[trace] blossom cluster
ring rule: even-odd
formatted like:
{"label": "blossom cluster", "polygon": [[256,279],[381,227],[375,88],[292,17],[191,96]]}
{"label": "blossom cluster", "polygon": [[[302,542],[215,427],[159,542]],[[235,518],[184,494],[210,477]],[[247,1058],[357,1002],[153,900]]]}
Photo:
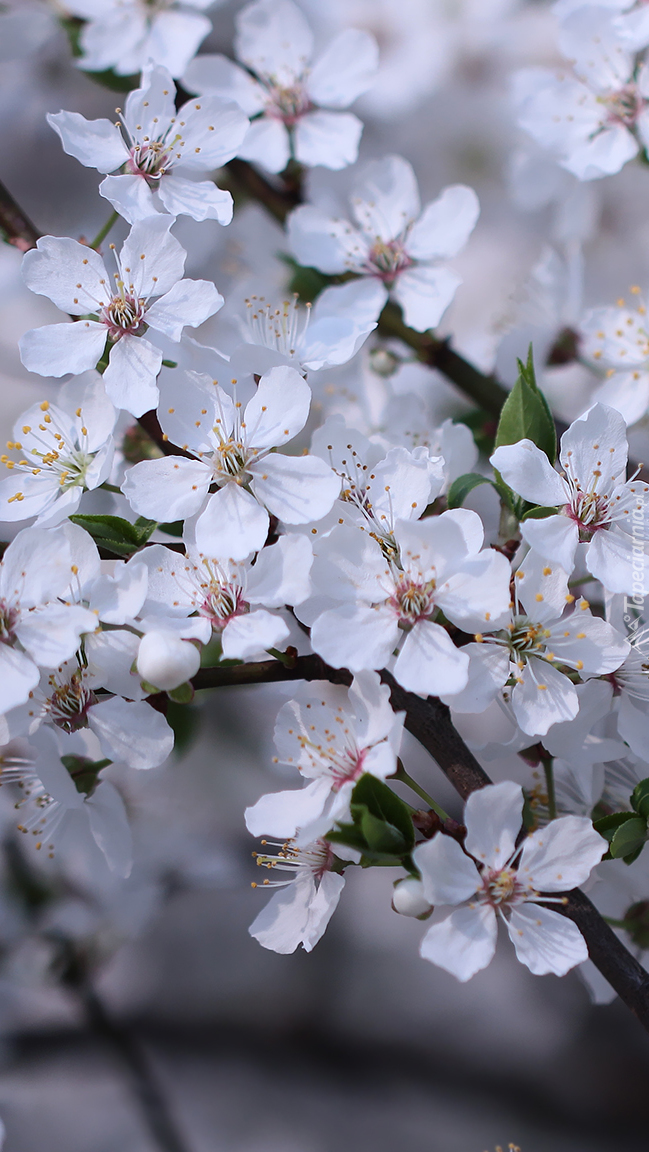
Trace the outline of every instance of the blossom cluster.
{"label": "blossom cluster", "polygon": [[[559,441],[531,360],[521,370],[488,446],[474,439],[469,420],[442,418],[409,380],[405,328],[413,341],[430,339],[463,284],[454,259],[470,243],[480,207],[472,187],[451,184],[422,206],[415,170],[403,156],[386,155],[361,166],[340,215],[318,194],[288,211],[283,239],[286,270],[308,271],[318,286],[313,308],[285,282],[275,297],[260,283],[243,301],[185,273],[187,253],[176,234],[179,216],[228,227],[234,217],[230,161],[246,162],[271,196],[316,166],[338,172],[356,162],[363,124],[350,107],[372,85],[380,60],[371,34],[348,28],[322,47],[293,0],[255,0],[237,13],[236,58],[196,52],[210,25],[204,0],[160,6],[75,0],[66,7],[82,21],[80,67],[137,77],[115,122],[60,109],[47,116],[67,155],[101,175],[98,191],[115,212],[98,241],[45,235],[23,256],[23,282],[61,310],[61,320],[26,332],[19,344],[23,365],[48,380],[48,398],[22,412],[1,461],[0,519],[14,535],[0,562],[0,718],[4,781],[20,788],[20,829],[49,857],[64,850],[83,820],[110,870],[128,877],[132,855],[128,817],[112,766],[141,771],[160,767],[174,748],[168,703],[186,705],[214,670],[261,663],[290,673],[304,655],[324,678],[300,685],[278,712],[275,758],[296,787],[264,795],[244,813],[248,832],[263,841],[255,863],[283,879],[262,879],[258,887],[277,888],[249,930],[262,945],[283,953],[316,945],[340,899],[348,867],[376,864],[400,869],[391,898],[395,912],[431,920],[420,954],[465,981],[491,961],[501,920],[521,961],[535,974],[563,974],[589,957],[581,932],[565,914],[566,892],[585,883],[604,857],[639,858],[647,833],[641,786],[649,771],[649,643],[644,614],[649,550],[649,485],[628,461],[627,425],[642,419],[649,403],[649,344],[643,308],[597,308],[579,318],[580,355],[599,373],[595,389]],[[616,172],[649,144],[649,83],[640,54],[649,44],[649,7],[558,1],[559,43],[574,70],[569,76],[536,69],[515,78],[519,124],[573,176],[584,182]],[[469,796],[463,825],[451,820],[409,777],[400,757],[407,696],[441,699],[465,741],[484,759],[519,752],[520,778],[491,785]],[[430,804],[422,824],[392,785],[409,786]],[[142,422],[137,454],[127,447],[134,419]],[[103,243],[120,220],[123,243]]]}

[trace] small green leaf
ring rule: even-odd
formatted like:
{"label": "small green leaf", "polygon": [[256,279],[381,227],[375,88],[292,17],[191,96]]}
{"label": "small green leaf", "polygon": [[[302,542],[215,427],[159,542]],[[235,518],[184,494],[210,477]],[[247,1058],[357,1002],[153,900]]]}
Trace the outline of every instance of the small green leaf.
{"label": "small green leaf", "polygon": [[549,517],[558,513],[558,508],[556,507],[537,506],[529,509],[523,514],[522,519],[523,521],[529,519],[540,519]]}
{"label": "small green leaf", "polygon": [[173,699],[168,699],[165,715],[167,720],[174,733],[174,757],[182,757],[192,746],[199,734],[203,713],[199,707],[188,704],[177,704]]}
{"label": "small green leaf", "polygon": [[447,498],[447,504],[449,509],[458,508],[462,506],[466,498],[474,488],[486,483],[492,483],[491,479],[476,473],[467,473],[457,478],[451,485],[448,491]]}
{"label": "small green leaf", "polygon": [[121,557],[127,557],[135,553],[147,542],[157,525],[156,521],[140,517],[132,523],[120,517],[109,515],[98,515],[76,514],[69,517],[72,522],[85,529],[92,537],[97,545]]}
{"label": "small green leaf", "polygon": [[633,812],[626,811],[609,814],[596,820],[593,825],[596,831],[606,839],[610,841],[618,828],[631,819],[635,818]]}
{"label": "small green leaf", "polygon": [[112,763],[111,759],[105,759],[93,761],[86,757],[72,754],[66,754],[61,757],[61,761],[71,777],[77,790],[81,794],[90,796],[94,791],[100,771]]}
{"label": "small green leaf", "polygon": [[360,816],[360,827],[368,847],[373,852],[401,856],[406,852],[408,846],[404,837],[394,825],[375,816],[364,806],[357,806],[363,810]]}
{"label": "small green leaf", "polygon": [[534,371],[532,347],[530,344],[527,363],[518,360],[519,375],[515,384],[501,411],[495,442],[495,446],[514,444],[523,439],[529,439],[546,454],[553,465],[555,461],[557,445],[555,425],[546,400],[537,385]]}
{"label": "small green leaf", "polygon": [[355,806],[365,806],[370,814],[387,824],[391,825],[401,833],[407,849],[414,847],[415,834],[408,807],[386,784],[370,774],[365,772],[360,778],[353,790],[351,799],[352,813]]}
{"label": "small green leaf", "polygon": [[610,853],[613,858],[626,858],[634,854],[638,855],[647,839],[647,823],[645,819],[639,816],[631,815],[615,832],[610,842]]}
{"label": "small green leaf", "polygon": [[184,526],[184,521],[180,520],[173,522],[164,522],[158,524],[158,528],[162,531],[177,538],[182,537]]}
{"label": "small green leaf", "polygon": [[649,819],[649,778],[646,778],[637,784],[631,796],[631,802],[633,809],[646,819]]}

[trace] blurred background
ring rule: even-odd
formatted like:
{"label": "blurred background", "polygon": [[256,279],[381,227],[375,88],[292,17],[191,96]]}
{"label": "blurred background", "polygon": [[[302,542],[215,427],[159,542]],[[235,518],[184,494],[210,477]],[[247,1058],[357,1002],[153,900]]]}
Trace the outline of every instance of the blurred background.
{"label": "blurred background", "polygon": [[[143,774],[111,769],[128,802],[136,839],[136,864],[128,882],[107,872],[92,845],[79,841],[50,864],[18,844],[13,795],[0,791],[0,1114],[7,1128],[6,1152],[318,1152],[389,1152],[405,1146],[433,1152],[489,1152],[512,1141],[526,1152],[645,1152],[649,1040],[620,1003],[595,1008],[578,976],[534,978],[505,946],[490,967],[464,986],[417,956],[423,925],[392,913],[390,869],[350,875],[339,909],[317,950],[285,957],[264,951],[246,931],[265,896],[251,889],[254,845],[243,826],[243,807],[291,779],[271,763],[273,720],[290,689],[270,686],[216,691],[186,710],[185,739],[167,766]],[[355,108],[366,122],[360,161],[397,150],[414,164],[425,202],[450,182],[467,182],[478,190],[483,212],[471,242],[456,263],[465,281],[442,324],[464,356],[512,381],[515,360],[533,336],[538,353],[587,306],[613,303],[633,282],[649,288],[649,172],[631,163],[617,177],[584,185],[537,155],[514,123],[509,92],[511,71],[530,64],[558,65],[553,15],[542,0],[300,0],[324,41],[344,25],[368,28],[377,36],[383,57],[378,82]],[[0,177],[42,232],[93,237],[108,214],[95,175],[64,154],[44,115],[62,108],[110,118],[121,99],[75,68],[64,33],[52,22],[36,48],[0,64]],[[181,219],[174,230],[189,252],[188,274],[212,278],[228,300],[225,310],[200,330],[198,339],[228,350],[235,338],[233,317],[251,290],[285,289],[284,237],[256,206],[243,204],[228,229]],[[20,364],[16,341],[26,329],[60,318],[54,306],[21,286],[19,251],[0,247],[0,436],[10,436],[14,419],[32,402],[55,395],[57,384],[28,374]],[[353,415],[372,386],[369,350],[351,365],[312,382]],[[576,416],[593,380],[575,363],[542,370],[543,384],[561,417]],[[459,802],[435,765],[416,744],[405,745],[405,767],[457,817]],[[410,377],[441,419],[466,409],[465,401],[435,373],[418,367]],[[322,204],[343,203],[353,173],[311,172],[310,193]],[[213,8],[214,32],[200,50],[230,52],[236,3]],[[488,767],[498,779],[525,770],[515,758]],[[640,424],[631,435],[635,457],[647,450],[647,429]],[[33,2],[35,21],[52,7]]]}

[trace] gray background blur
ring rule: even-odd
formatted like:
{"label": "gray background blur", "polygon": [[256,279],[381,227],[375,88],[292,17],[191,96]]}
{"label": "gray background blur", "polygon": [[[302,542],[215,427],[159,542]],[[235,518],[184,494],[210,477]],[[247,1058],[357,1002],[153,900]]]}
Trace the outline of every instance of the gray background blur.
{"label": "gray background blur", "polygon": [[[534,978],[503,947],[492,966],[464,986],[417,957],[423,926],[390,911],[391,870],[352,874],[327,934],[313,953],[283,957],[264,951],[246,932],[265,895],[251,890],[253,844],[243,828],[243,807],[288,778],[271,770],[271,723],[285,696],[279,687],[215,693],[204,703],[200,733],[190,753],[159,770],[125,781],[138,841],[138,863],[127,893],[103,891],[100,961],[94,967],[95,987],[108,1013],[146,1058],[189,1152],[388,1152],[407,1147],[436,1152],[480,1152],[513,1141],[526,1152],[646,1152],[649,1040],[619,1003],[594,1009],[578,976]],[[513,211],[501,175],[517,135],[507,106],[507,75],[516,65],[554,61],[552,26],[545,3],[485,3],[486,9],[511,9],[511,19],[478,20],[479,5],[377,2],[368,20],[388,50],[397,31],[403,35],[402,84],[408,80],[408,51],[421,51],[405,25],[420,18],[445,86],[430,93],[425,60],[413,80],[421,89],[414,102],[396,90],[397,115],[369,110],[362,156],[398,149],[416,164],[424,199],[446,183],[462,179],[477,186],[484,210],[462,269],[467,283],[448,321],[462,348],[488,363],[514,293],[538,255],[548,218]],[[128,1068],[111,1039],[92,1028],[78,994],[55,983],[49,950],[12,926],[10,908],[0,933],[5,962],[0,983],[0,1111],[7,1128],[6,1152],[155,1152]],[[63,107],[94,116],[112,115],[118,99],[72,67],[62,35],[31,60],[0,64],[0,176],[43,232],[93,236],[108,213],[96,193],[97,175],[64,155],[43,114]],[[614,187],[600,187],[601,228],[589,249],[589,293],[597,303],[612,300],[631,281],[647,282],[646,172],[629,164]],[[55,308],[20,287],[18,252],[5,247],[0,253],[0,431],[6,436],[15,417],[49,387],[20,366],[15,340],[26,328],[58,318]],[[183,224],[178,233],[189,249],[189,273],[208,275],[227,292],[228,239],[214,226]],[[403,759],[412,773],[458,816],[458,803],[431,760],[410,744]],[[61,901],[53,918],[80,941],[93,934],[80,921],[94,901],[85,893]],[[209,46],[228,48],[235,4],[214,11],[215,33]],[[311,16],[322,18],[339,3],[306,4]],[[454,8],[463,10],[445,41],[439,39]],[[68,889],[75,887],[74,866],[68,866]]]}

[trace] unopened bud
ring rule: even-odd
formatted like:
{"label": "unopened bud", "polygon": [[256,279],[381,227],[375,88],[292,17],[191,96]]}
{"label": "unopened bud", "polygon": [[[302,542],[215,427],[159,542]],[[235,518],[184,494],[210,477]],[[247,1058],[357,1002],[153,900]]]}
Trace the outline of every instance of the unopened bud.
{"label": "unopened bud", "polygon": [[137,660],[137,670],[142,679],[163,691],[173,690],[190,679],[200,668],[200,652],[194,644],[169,633],[161,631],[151,631],[144,636],[140,644]]}
{"label": "unopened bud", "polygon": [[433,907],[425,897],[422,881],[413,877],[408,877],[397,883],[394,888],[392,902],[392,907],[397,913],[407,916],[424,919],[432,913]]}

